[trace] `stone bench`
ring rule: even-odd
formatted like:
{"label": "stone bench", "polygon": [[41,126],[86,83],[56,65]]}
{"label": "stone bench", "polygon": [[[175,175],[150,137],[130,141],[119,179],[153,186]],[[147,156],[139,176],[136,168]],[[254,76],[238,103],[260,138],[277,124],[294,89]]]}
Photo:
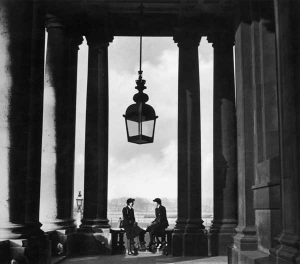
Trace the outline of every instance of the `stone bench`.
{"label": "stone bench", "polygon": [[122,228],[112,228],[110,229],[111,237],[111,254],[122,254],[126,252],[125,244],[124,239],[125,230]]}
{"label": "stone bench", "polygon": [[[126,253],[126,249],[124,240],[125,230],[122,228],[112,228],[110,229],[111,237],[111,254],[122,254]],[[167,228],[165,231],[167,246],[165,250],[166,250],[168,254],[171,254],[172,248],[172,239],[173,229]]]}

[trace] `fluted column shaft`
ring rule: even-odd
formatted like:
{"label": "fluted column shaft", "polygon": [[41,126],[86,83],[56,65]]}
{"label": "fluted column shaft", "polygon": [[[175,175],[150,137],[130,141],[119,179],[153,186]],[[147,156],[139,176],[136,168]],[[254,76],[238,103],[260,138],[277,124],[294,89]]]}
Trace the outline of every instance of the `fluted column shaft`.
{"label": "fluted column shaft", "polygon": [[88,64],[88,79],[87,92],[86,115],[86,131],[85,154],[84,205],[84,210],[81,229],[90,229],[94,227],[104,228],[109,227],[107,216],[107,202],[108,180],[108,105],[109,101],[108,94],[108,45],[111,40],[103,39],[95,39],[88,37],[87,39],[89,47]]}
{"label": "fluted column shaft", "polygon": [[[31,81],[33,75],[32,68],[36,61],[31,61],[33,44],[32,39],[33,14],[34,8],[33,1],[10,1],[2,0],[0,6],[0,77],[0,171],[1,175],[0,194],[0,239],[26,238],[30,232],[25,226],[28,221],[28,206],[30,202],[34,208],[32,213],[34,218],[29,220],[38,226],[35,207],[30,201],[31,197],[28,187],[29,177],[28,165],[30,162],[28,158],[30,145],[29,137],[31,136],[33,131],[30,127],[32,123],[30,117],[30,108],[32,104],[33,89],[34,85]],[[37,174],[29,176],[36,179]]]}
{"label": "fluted column shaft", "polygon": [[235,234],[235,229],[237,225],[237,143],[236,124],[235,101],[234,73],[233,54],[233,36],[219,33],[212,39],[214,51],[214,79],[213,116],[214,124],[213,141],[214,163],[214,217],[213,224],[211,228],[212,236],[212,255],[227,255],[227,248],[230,242],[231,236]]}
{"label": "fluted column shaft", "polygon": [[[69,63],[69,47],[64,25],[61,21],[52,15],[48,15],[47,25],[48,37],[45,76],[44,100],[43,131],[42,156],[42,168],[41,201],[40,218],[43,225],[42,229],[45,231],[50,231],[58,229],[71,229],[75,227],[72,213],[73,203],[73,177],[68,170],[68,164],[70,157],[74,159],[74,136],[70,137],[70,123],[72,124],[71,129],[75,130],[74,119],[70,120],[69,110],[70,100],[74,109],[74,97],[76,97],[76,86],[72,88],[68,80],[70,78],[75,78],[76,75],[70,77],[70,73],[75,73]],[[73,51],[72,55],[78,56]],[[74,85],[74,80],[70,82]]]}
{"label": "fluted column shaft", "polygon": [[204,228],[201,212],[201,142],[200,119],[200,93],[199,72],[198,47],[201,37],[195,32],[191,32],[187,30],[179,30],[174,37],[174,41],[178,43],[179,51],[179,68],[178,91],[178,217],[174,231],[173,246],[173,255],[200,255],[205,254],[206,246],[202,247],[203,240],[201,236]]}

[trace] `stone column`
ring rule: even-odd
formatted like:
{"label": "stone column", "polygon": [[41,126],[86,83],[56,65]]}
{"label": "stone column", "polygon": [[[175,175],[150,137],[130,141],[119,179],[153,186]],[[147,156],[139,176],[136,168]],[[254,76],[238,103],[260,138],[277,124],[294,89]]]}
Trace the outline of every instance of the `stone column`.
{"label": "stone column", "polygon": [[236,233],[235,229],[237,225],[237,144],[236,123],[235,100],[234,72],[233,53],[233,45],[234,43],[233,36],[225,32],[218,32],[212,36],[214,52],[214,75],[213,124],[214,125],[213,132],[214,170],[214,217],[213,224],[210,229],[212,234],[211,239],[211,247],[212,255],[227,255],[227,249],[231,241],[231,237]]}
{"label": "stone column", "polygon": [[254,184],[254,173],[255,169],[254,164],[254,109],[253,102],[254,98],[253,91],[253,80],[252,76],[253,72],[252,63],[252,41],[251,28],[250,5],[250,1],[243,1],[241,8],[241,15],[235,36],[236,82],[236,101],[237,123],[237,142],[238,147],[237,151],[238,187],[238,226],[236,229],[237,233],[234,237],[233,246],[229,253],[229,263],[242,263],[241,256],[241,252],[257,250],[257,240],[255,222],[255,215],[253,207],[253,194],[252,187]]}
{"label": "stone column", "polygon": [[30,80],[31,72],[32,30],[32,25],[33,5],[32,1],[16,1],[2,0],[0,6],[0,97],[0,171],[1,175],[0,194],[0,240],[4,239],[25,238],[28,234],[28,228],[25,229],[27,189],[26,191],[28,156],[29,114],[30,99],[32,95]]}
{"label": "stone column", "polygon": [[65,68],[65,77],[67,80],[65,89],[67,89],[66,118],[66,139],[65,154],[66,158],[65,177],[65,196],[66,200],[65,204],[65,209],[71,217],[73,217],[74,197],[74,173],[75,145],[76,123],[76,108],[77,86],[77,77],[78,55],[79,45],[81,45],[83,40],[82,36],[75,32],[70,32],[67,37],[67,53],[68,51],[67,65]]}
{"label": "stone column", "polygon": [[28,152],[26,190],[26,212],[25,219],[27,228],[28,226],[28,231],[31,235],[35,235],[40,232],[41,223],[39,221],[40,193],[41,165],[42,134],[43,128],[42,129],[43,122],[43,105],[44,83],[44,65],[45,43],[45,26],[46,6],[44,2],[40,1],[34,1],[33,10],[33,20],[31,36],[32,36],[31,59],[30,91],[29,116]]}
{"label": "stone column", "polygon": [[300,235],[299,200],[300,194],[299,163],[299,119],[300,115],[299,104],[299,87],[300,83],[299,76],[300,57],[299,52],[299,39],[300,27],[299,14],[300,6],[298,1],[282,1],[274,0],[275,12],[277,66],[278,86],[279,108],[279,127],[281,170],[281,189],[282,231],[280,235],[276,238],[278,245],[270,250],[271,258],[278,263],[300,263],[300,256],[299,247]]}
{"label": "stone column", "polygon": [[279,133],[278,118],[278,107],[276,63],[276,53],[275,30],[273,0],[267,0],[263,1],[252,1],[252,12],[253,20],[251,25],[253,38],[252,43],[253,82],[255,119],[255,145],[255,184],[252,188],[254,197],[254,204],[258,242],[258,250],[269,255],[269,251],[275,244],[273,237],[279,235],[281,228],[280,177]]}
{"label": "stone column", "polygon": [[[47,25],[48,37],[45,76],[44,99],[43,130],[41,182],[41,196],[40,219],[43,225],[42,228],[45,231],[52,231],[62,229],[73,230],[75,227],[72,211],[73,204],[69,186],[74,182],[69,182],[68,165],[68,155],[72,155],[68,150],[68,105],[69,99],[68,92],[69,89],[67,81],[69,77],[66,70],[68,66],[68,48],[65,30],[64,26],[61,21],[52,15],[48,15]],[[76,93],[76,90],[71,91]]]}
{"label": "stone column", "polygon": [[205,228],[203,224],[201,209],[201,142],[200,119],[200,93],[199,74],[198,47],[201,37],[196,32],[180,29],[175,32],[174,41],[178,43],[179,51],[179,69],[178,92],[178,217],[174,231],[173,238],[173,247],[172,251],[174,256],[178,256],[207,255],[207,238],[205,234]]}
{"label": "stone column", "polygon": [[113,40],[106,38],[101,39],[101,33],[99,38],[94,38],[94,35],[87,37],[88,47],[89,45],[88,66],[87,103],[86,104],[86,131],[85,154],[84,208],[82,223],[80,227],[81,232],[96,232],[97,229],[104,229],[109,227],[107,216],[107,201],[108,179],[108,106],[109,101],[108,96],[108,48],[109,42]]}

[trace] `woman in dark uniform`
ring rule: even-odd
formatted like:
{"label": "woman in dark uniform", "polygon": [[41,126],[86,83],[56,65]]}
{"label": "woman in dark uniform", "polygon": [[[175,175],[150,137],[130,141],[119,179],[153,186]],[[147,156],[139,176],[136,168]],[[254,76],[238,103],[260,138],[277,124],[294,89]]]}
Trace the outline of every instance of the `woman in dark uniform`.
{"label": "woman in dark uniform", "polygon": [[141,228],[138,226],[135,220],[134,211],[133,206],[135,199],[129,198],[126,203],[127,203],[127,206],[123,208],[122,212],[123,216],[123,227],[125,230],[127,239],[130,241],[130,247],[128,250],[128,254],[133,254],[135,253],[131,250],[131,246],[135,247],[134,246],[134,238],[138,236],[139,236],[139,240],[141,249],[145,251],[145,243],[144,238],[146,231]]}
{"label": "woman in dark uniform", "polygon": [[149,232],[150,237],[150,241],[147,247],[148,250],[151,250],[151,248],[154,243],[154,238],[156,235],[156,237],[159,242],[158,236],[161,236],[162,238],[161,244],[164,245],[165,243],[165,230],[169,225],[167,218],[166,209],[162,204],[162,202],[160,198],[156,198],[152,201],[157,203],[156,204],[155,213],[156,218],[151,222],[150,226],[147,227],[146,232]]}

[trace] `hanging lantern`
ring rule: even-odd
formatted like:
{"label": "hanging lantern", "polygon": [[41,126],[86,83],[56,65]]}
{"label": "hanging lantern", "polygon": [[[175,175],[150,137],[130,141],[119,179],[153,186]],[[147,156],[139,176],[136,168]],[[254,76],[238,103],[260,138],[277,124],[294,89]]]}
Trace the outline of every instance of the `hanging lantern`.
{"label": "hanging lantern", "polygon": [[157,117],[155,111],[152,106],[145,103],[149,100],[149,96],[142,91],[147,88],[144,86],[146,81],[142,79],[142,71],[139,71],[139,78],[136,82],[137,86],[135,87],[138,91],[138,93],[134,95],[133,99],[136,103],[131,105],[127,108],[125,115],[123,115],[125,119],[127,135],[128,142],[139,144],[153,143],[154,139],[155,126]]}
{"label": "hanging lantern", "polygon": [[[145,86],[146,81],[142,79],[142,72],[141,68],[142,60],[142,33],[140,36],[140,68],[138,72],[139,77],[136,81],[137,86],[135,87],[138,91],[138,93],[134,95],[133,99],[136,103],[131,105],[127,108],[125,115],[123,115],[125,119],[127,135],[128,142],[139,144],[153,143],[154,139],[155,126],[157,117],[155,111],[152,106],[145,103],[149,100],[149,96],[142,91],[147,88]],[[143,8],[142,2],[140,7],[141,17],[142,19]]]}

